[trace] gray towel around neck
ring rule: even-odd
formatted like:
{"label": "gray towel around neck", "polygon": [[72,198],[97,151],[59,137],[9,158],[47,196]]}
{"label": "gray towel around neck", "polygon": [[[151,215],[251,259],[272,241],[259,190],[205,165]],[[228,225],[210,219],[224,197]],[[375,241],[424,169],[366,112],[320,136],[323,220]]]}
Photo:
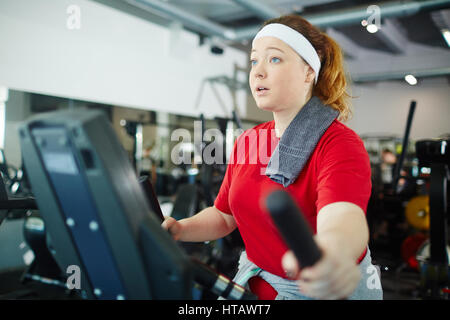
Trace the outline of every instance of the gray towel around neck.
{"label": "gray towel around neck", "polygon": [[339,114],[339,111],[332,108],[322,103],[318,97],[313,96],[301,109],[286,129],[274,151],[264,173],[272,180],[286,187],[293,183],[298,177],[323,134]]}

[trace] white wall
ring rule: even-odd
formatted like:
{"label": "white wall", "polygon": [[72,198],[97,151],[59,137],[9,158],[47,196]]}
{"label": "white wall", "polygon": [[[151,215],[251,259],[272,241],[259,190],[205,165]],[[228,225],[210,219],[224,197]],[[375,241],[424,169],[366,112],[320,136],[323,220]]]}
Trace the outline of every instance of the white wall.
{"label": "white wall", "polygon": [[[0,0],[0,84],[12,89],[103,103],[189,115],[197,115],[203,111],[207,117],[225,115],[211,90],[206,87],[199,109],[195,111],[194,106],[202,80],[206,77],[222,75],[232,76],[234,64],[246,66],[247,56],[244,52],[231,48],[225,48],[224,54],[219,56],[211,54],[208,46],[198,47],[198,37],[191,33],[183,31],[177,33],[95,2],[84,0]],[[66,12],[70,5],[77,5],[80,9],[80,29],[69,29],[66,22],[74,16]],[[232,105],[231,96],[225,88],[219,88],[222,98],[230,109]],[[245,92],[240,92],[238,99],[241,114],[245,116]]]}
{"label": "white wall", "polygon": [[402,137],[404,133],[411,100],[416,100],[417,104],[409,137],[414,140],[434,138],[450,131],[450,90],[448,81],[444,78],[422,79],[416,86],[411,86],[405,82],[398,81],[382,82],[373,84],[357,85],[352,86],[352,95],[357,97],[353,100],[354,117],[346,124],[361,135],[381,133],[392,134]]}
{"label": "white wall", "polygon": [[10,90],[9,93],[9,98],[5,105],[6,109],[5,142],[4,149],[6,158],[8,163],[16,167],[20,167],[22,163],[21,159],[20,142],[18,131],[20,124],[31,115],[30,94],[18,91]]}

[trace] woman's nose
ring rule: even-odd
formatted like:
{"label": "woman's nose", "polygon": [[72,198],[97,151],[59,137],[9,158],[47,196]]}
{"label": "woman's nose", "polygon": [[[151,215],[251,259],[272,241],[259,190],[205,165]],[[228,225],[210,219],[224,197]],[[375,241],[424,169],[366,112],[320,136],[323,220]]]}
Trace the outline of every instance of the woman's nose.
{"label": "woman's nose", "polygon": [[266,77],[266,72],[264,68],[261,63],[261,65],[257,65],[254,70],[254,74],[257,79],[261,79]]}

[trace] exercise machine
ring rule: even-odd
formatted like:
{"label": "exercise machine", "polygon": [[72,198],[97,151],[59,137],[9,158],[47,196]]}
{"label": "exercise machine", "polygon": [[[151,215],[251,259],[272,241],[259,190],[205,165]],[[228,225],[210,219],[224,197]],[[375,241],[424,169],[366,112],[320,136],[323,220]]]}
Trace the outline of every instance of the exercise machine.
{"label": "exercise machine", "polygon": [[422,140],[416,142],[416,149],[419,162],[421,167],[427,167],[431,169],[429,201],[430,221],[429,258],[424,261],[421,266],[421,281],[422,297],[426,299],[450,299],[450,274],[449,257],[447,249],[448,245],[448,186],[449,176],[450,154],[449,148],[450,144],[450,140],[440,139],[436,140]]}
{"label": "exercise machine", "polygon": [[25,163],[29,178],[47,233],[47,244],[52,248],[51,253],[61,270],[72,280],[71,270],[79,270],[79,286],[73,288],[82,299],[191,299],[194,282],[202,285],[229,299],[250,299],[254,297],[251,293],[222,276],[212,272],[203,265],[190,259],[170,236],[160,225],[161,221],[154,213],[124,150],[121,146],[106,116],[100,111],[80,109],[56,112],[35,117],[22,125],[19,131],[22,153],[27,155]]}

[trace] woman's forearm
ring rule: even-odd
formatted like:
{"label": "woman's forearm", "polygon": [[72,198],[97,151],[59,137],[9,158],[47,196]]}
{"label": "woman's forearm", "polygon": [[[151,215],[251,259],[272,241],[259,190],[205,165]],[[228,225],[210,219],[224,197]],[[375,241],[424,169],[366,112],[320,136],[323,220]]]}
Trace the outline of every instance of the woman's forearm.
{"label": "woman's forearm", "polygon": [[362,209],[353,204],[343,202],[339,202],[328,205],[322,209],[318,216],[317,231],[317,235],[319,243],[331,250],[339,252],[352,258],[356,261],[366,249],[369,238],[369,232],[367,222],[364,213]]}
{"label": "woman's forearm", "polygon": [[218,209],[213,206],[204,209],[192,217],[183,219],[178,222],[182,225],[180,241],[198,242],[215,240],[223,237],[229,234],[237,227],[233,217],[220,212]]}

